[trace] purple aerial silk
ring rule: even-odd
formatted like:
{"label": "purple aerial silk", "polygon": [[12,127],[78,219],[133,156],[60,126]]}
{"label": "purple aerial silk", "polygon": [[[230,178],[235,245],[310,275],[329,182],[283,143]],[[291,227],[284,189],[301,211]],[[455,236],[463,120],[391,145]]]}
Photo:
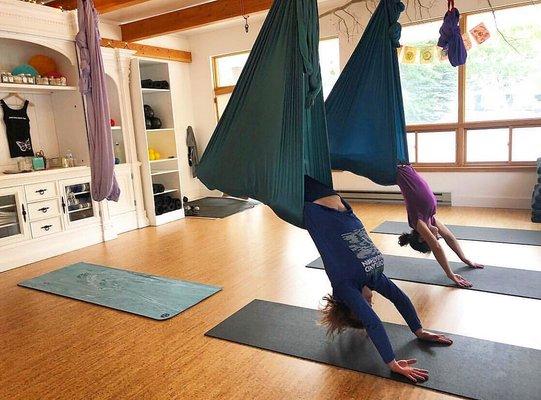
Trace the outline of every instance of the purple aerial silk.
{"label": "purple aerial silk", "polygon": [[445,14],[443,23],[439,31],[440,33],[440,37],[437,45],[442,48],[447,52],[448,58],[452,66],[454,67],[462,65],[466,63],[467,53],[461,34],[459,26],[459,11],[454,6],[453,2],[449,2],[449,9]]}
{"label": "purple aerial silk", "polygon": [[79,84],[81,93],[85,96],[87,112],[87,133],[89,145],[91,168],[92,196],[95,201],[109,200],[118,201],[120,194],[120,190],[114,172],[114,159],[112,143],[112,136],[103,62],[100,46],[100,38],[98,26],[98,18],[92,0],[77,0],[78,21],[79,31],[76,37],[76,44],[79,50],[79,74],[80,80]]}

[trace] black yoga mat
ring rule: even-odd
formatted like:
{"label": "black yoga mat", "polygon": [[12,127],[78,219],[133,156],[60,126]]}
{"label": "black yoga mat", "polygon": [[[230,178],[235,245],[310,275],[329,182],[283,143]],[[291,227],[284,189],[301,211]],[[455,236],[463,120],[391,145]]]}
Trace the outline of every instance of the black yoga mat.
{"label": "black yoga mat", "polygon": [[259,204],[259,202],[252,200],[243,200],[225,197],[207,197],[196,200],[185,203],[185,206],[199,206],[199,212],[186,212],[186,216],[189,216],[205,218],[224,218],[232,215],[252,208]]}
{"label": "black yoga mat", "polygon": [[[541,299],[541,272],[528,270],[489,266],[482,269],[474,269],[457,262],[450,262],[451,269],[456,273],[471,281],[474,286],[470,290],[494,293],[536,299]],[[388,255],[384,255],[385,263],[384,272],[387,277],[392,279],[429,284],[443,286],[456,286],[445,275],[436,260]],[[307,265],[307,268],[324,269],[322,259],[318,258]]]}
{"label": "black yoga mat", "polygon": [[[541,351],[457,335],[448,335],[455,341],[451,347],[417,341],[407,326],[385,323],[385,327],[398,359],[416,358],[418,367],[428,369],[430,378],[419,386],[442,392],[474,399],[507,400],[513,399],[538,400],[541,389],[539,374],[541,366]],[[317,324],[319,312],[315,310],[259,300],[254,300],[205,334],[209,336],[326,364],[408,383],[405,378],[391,373],[381,359],[374,346],[362,331],[348,330],[331,340],[326,337],[325,328]]]}
{"label": "black yoga mat", "polygon": [[[465,240],[504,243],[541,246],[541,231],[499,228],[480,227],[470,226],[446,225],[458,239]],[[370,232],[374,233],[378,233],[399,235],[405,232],[409,232],[411,229],[407,223],[395,221],[385,221]]]}

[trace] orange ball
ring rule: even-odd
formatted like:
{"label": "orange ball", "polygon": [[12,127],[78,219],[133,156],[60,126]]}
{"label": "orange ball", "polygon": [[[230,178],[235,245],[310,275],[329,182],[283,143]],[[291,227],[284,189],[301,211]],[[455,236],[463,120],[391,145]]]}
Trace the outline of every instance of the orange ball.
{"label": "orange ball", "polygon": [[47,56],[43,55],[36,55],[31,58],[28,62],[28,64],[35,68],[41,76],[50,76],[50,74],[58,70],[56,62],[51,58]]}

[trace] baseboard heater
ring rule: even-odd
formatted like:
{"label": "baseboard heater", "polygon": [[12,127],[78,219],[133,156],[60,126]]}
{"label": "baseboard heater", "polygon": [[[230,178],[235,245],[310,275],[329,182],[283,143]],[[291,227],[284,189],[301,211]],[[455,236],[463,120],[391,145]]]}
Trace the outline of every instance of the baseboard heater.
{"label": "baseboard heater", "polygon": [[[347,200],[356,201],[382,203],[402,203],[404,199],[400,191],[368,191],[346,190],[339,190],[338,193]],[[434,192],[438,205],[451,205],[451,192]]]}

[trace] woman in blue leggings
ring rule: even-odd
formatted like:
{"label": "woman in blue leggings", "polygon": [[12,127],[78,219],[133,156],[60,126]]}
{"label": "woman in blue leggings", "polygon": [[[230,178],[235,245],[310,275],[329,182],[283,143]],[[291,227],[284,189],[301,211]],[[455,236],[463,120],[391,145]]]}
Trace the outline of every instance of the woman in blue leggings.
{"label": "woman in blue leggings", "polygon": [[357,328],[364,328],[384,361],[393,372],[400,374],[415,382],[428,380],[428,371],[412,367],[416,360],[396,360],[391,344],[381,321],[371,306],[371,291],[374,290],[390,300],[404,318],[412,332],[420,339],[449,345],[453,342],[443,335],[432,333],[423,329],[416,312],[409,298],[392,282],[383,274],[384,262],[382,255],[372,242],[360,220],[356,217],[351,208],[334,190],[307,176],[305,176],[305,196],[304,217],[305,225],[321,255],[327,274],[333,289],[333,294],[325,297],[326,303],[323,309],[322,322],[327,326],[329,334],[339,333],[348,327]]}

